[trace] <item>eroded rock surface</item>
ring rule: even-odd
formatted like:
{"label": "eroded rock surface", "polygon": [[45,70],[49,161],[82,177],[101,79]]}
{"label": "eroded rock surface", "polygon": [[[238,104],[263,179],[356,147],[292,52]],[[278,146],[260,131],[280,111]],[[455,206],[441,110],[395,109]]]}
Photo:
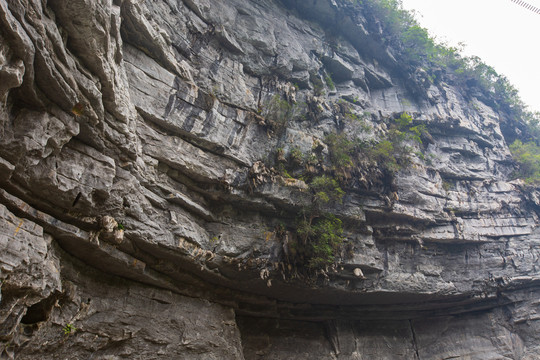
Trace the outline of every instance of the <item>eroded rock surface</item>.
{"label": "eroded rock surface", "polygon": [[[436,82],[429,81],[424,69],[415,69],[397,61],[392,49],[384,46],[374,17],[340,0],[293,1],[125,0],[0,0],[0,343],[0,358],[29,359],[57,358],[148,359],[536,359],[540,350],[538,313],[540,241],[537,192],[511,177],[513,166],[505,137],[517,121],[488,103],[476,90],[462,87],[443,76]],[[298,214],[313,202],[306,181],[281,173],[278,167],[299,152],[308,157],[318,155],[317,171],[332,168],[326,136],[338,132],[366,140],[388,133],[388,121],[406,112],[430,134],[420,144],[412,142],[411,163],[390,177],[380,168],[367,166],[347,179],[343,201],[329,210],[343,220],[345,243],[335,265],[307,276],[287,260]]]}

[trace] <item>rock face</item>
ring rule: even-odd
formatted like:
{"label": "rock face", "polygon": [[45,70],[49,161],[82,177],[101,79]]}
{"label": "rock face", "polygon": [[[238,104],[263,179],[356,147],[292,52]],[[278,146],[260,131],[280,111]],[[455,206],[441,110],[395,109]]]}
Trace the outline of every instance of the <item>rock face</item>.
{"label": "rock face", "polygon": [[[426,80],[425,71],[403,65],[381,41],[381,30],[366,12],[352,9],[351,1],[323,0],[305,1],[115,0],[0,0],[0,281],[0,358],[29,359],[57,358],[142,359],[537,359],[540,352],[539,295],[540,291],[539,193],[510,178],[513,167],[504,132],[514,122],[475,92],[443,77],[436,83]],[[345,244],[334,265],[306,274],[288,259],[297,216],[313,201],[307,183],[278,171],[279,162],[294,161],[294,153],[319,154],[319,168],[331,168],[327,134],[336,133],[367,139],[387,134],[389,121],[405,111],[426,128],[428,140],[411,144],[410,164],[388,178],[380,168],[356,172],[346,183],[344,200],[329,209],[343,221]]]}

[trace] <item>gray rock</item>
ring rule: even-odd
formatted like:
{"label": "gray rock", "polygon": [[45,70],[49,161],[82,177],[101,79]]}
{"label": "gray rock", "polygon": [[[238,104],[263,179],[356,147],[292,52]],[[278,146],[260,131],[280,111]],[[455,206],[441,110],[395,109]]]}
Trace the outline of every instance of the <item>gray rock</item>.
{"label": "gray rock", "polygon": [[[511,123],[506,114],[487,105],[490,101],[443,76],[432,85],[425,70],[407,70],[381,40],[383,30],[369,13],[344,0],[178,1],[125,1],[54,0],[0,1],[0,358],[29,359],[55,358],[302,359],[437,359],[442,358],[535,359],[540,350],[537,299],[540,293],[538,192],[513,179],[512,159],[501,126]],[[324,209],[342,219],[344,242],[332,266],[309,273],[299,265],[296,228],[301,219],[319,215],[309,183],[324,171],[340,175],[345,196]],[[394,119],[406,110],[416,125],[426,125],[422,144],[409,140],[410,165],[392,174],[362,158],[357,169],[334,167],[328,135],[337,131],[360,144],[386,136]],[[338,88],[334,90],[323,80],[330,73]]]}

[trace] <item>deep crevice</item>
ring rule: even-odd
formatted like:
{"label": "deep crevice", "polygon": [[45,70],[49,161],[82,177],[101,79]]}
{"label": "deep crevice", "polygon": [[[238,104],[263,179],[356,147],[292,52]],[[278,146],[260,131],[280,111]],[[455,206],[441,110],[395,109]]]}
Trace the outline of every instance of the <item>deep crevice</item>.
{"label": "deep crevice", "polygon": [[413,321],[409,319],[408,321],[409,321],[410,328],[412,335],[413,347],[416,355],[416,359],[419,360],[420,360],[418,348],[417,339],[416,335],[412,322]]}
{"label": "deep crevice", "polygon": [[60,294],[58,293],[54,293],[46,298],[42,300],[27,308],[26,314],[23,316],[20,322],[23,324],[28,325],[36,324],[37,323],[48,320],[53,307],[56,302],[59,298]]}

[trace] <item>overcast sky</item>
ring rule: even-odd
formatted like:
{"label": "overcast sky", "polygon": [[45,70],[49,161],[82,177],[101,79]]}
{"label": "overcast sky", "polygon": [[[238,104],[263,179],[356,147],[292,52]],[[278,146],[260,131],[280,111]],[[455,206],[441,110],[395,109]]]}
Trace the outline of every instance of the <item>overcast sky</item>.
{"label": "overcast sky", "polygon": [[[454,46],[461,42],[465,43],[464,55],[477,55],[487,64],[491,66],[500,74],[504,74],[518,90],[523,101],[530,106],[531,110],[540,111],[540,42],[538,38],[540,34],[540,14],[528,10],[509,0],[402,0],[404,8],[410,10],[416,10],[420,24],[439,40],[443,40]],[[540,9],[540,0],[523,0],[532,5]]]}

